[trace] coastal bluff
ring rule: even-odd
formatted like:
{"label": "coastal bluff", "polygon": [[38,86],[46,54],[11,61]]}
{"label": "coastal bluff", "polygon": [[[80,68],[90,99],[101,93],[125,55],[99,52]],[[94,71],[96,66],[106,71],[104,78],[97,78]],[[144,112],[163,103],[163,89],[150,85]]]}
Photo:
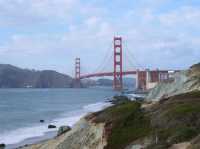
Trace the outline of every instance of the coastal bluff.
{"label": "coastal bluff", "polygon": [[200,90],[192,92],[181,94],[160,100],[160,101],[153,104],[147,103],[143,103],[136,101],[127,101],[107,108],[101,111],[90,114],[80,120],[72,129],[72,130],[58,137],[33,145],[22,147],[22,149],[136,149],[199,149],[200,145],[200,99]]}
{"label": "coastal bluff", "polygon": [[172,82],[167,82],[159,83],[156,87],[151,90],[147,97],[147,100],[150,101],[158,101],[163,98],[165,98],[176,95],[193,91],[198,90],[200,90],[200,63],[199,63],[192,66],[187,70],[183,70],[179,72],[176,73],[174,77],[174,81]]}

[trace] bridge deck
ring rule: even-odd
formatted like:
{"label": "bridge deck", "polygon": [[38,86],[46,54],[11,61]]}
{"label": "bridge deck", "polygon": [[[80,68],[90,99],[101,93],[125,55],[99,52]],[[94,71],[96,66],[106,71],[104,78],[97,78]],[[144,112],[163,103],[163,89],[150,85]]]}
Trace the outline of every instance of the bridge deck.
{"label": "bridge deck", "polygon": [[[115,74],[112,72],[104,72],[102,73],[98,73],[90,74],[82,75],[81,74],[80,79],[83,79],[95,77],[103,77],[108,76],[112,76]],[[137,71],[126,71],[122,73],[124,74],[122,75],[136,75],[137,73]],[[168,70],[155,70],[153,71],[149,71],[152,72],[167,73],[168,73]],[[142,71],[138,71],[141,72],[147,72],[144,70]]]}

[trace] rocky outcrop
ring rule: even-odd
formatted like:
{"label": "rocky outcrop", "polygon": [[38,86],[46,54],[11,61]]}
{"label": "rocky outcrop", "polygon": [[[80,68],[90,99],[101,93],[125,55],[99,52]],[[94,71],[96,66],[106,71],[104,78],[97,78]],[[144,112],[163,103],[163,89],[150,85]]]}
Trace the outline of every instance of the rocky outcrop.
{"label": "rocky outcrop", "polygon": [[57,136],[59,136],[71,130],[71,127],[67,126],[61,126],[58,131]]}
{"label": "rocky outcrop", "polygon": [[114,96],[111,100],[107,101],[114,105],[118,104],[122,104],[127,102],[130,101],[128,97],[124,96]]}
{"label": "rocky outcrop", "polygon": [[53,129],[57,127],[54,125],[48,125],[48,129]]}
{"label": "rocky outcrop", "polygon": [[0,149],[5,149],[6,145],[4,144],[0,144]]}
{"label": "rocky outcrop", "polygon": [[44,120],[40,120],[40,123],[44,123],[46,121]]}
{"label": "rocky outcrop", "polygon": [[187,148],[185,149],[199,149],[200,147],[200,135],[198,136],[191,141],[190,142]]}
{"label": "rocky outcrop", "polygon": [[96,124],[83,118],[76,124],[72,130],[62,135],[48,141],[43,142],[39,144],[32,145],[27,147],[24,147],[24,149],[103,149],[106,144],[106,143],[103,137],[102,138],[104,131],[104,124],[102,123]]}
{"label": "rocky outcrop", "polygon": [[200,90],[200,64],[197,64],[193,66],[188,70],[183,71],[175,73],[175,78],[174,82],[162,83],[158,84],[155,88],[151,90],[147,97],[147,100],[150,101],[157,101],[161,99],[162,98],[164,98],[180,94],[193,91],[196,90]]}

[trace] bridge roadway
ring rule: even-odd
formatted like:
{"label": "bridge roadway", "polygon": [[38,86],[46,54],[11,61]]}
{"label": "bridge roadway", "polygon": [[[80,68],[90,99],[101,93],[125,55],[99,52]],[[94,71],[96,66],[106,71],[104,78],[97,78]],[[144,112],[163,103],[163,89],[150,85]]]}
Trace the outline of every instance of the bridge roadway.
{"label": "bridge roadway", "polygon": [[[92,74],[81,75],[80,78],[81,79],[83,79],[95,77],[99,77],[112,76],[114,75],[114,72],[104,72],[100,73],[96,73]],[[137,70],[135,71],[127,71],[123,72],[123,75],[137,75],[138,71],[140,73],[144,73],[148,70]],[[169,70],[150,70],[151,73],[158,73],[156,72],[163,73],[168,73]]]}

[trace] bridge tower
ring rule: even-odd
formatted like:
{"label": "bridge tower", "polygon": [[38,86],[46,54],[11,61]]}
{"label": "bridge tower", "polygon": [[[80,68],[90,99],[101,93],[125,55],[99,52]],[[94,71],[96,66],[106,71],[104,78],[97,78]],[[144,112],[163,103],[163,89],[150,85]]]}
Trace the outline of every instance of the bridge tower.
{"label": "bridge tower", "polygon": [[80,62],[80,58],[76,58],[75,61],[75,78],[72,84],[72,87],[76,88],[80,88],[81,86],[81,80],[80,76],[81,70]]}
{"label": "bridge tower", "polygon": [[114,90],[115,90],[119,91],[123,89],[123,72],[122,68],[123,70],[122,59],[122,38],[120,37],[114,37],[114,75],[113,86]]}
{"label": "bridge tower", "polygon": [[76,81],[80,81],[80,58],[76,58],[75,61],[75,79]]}

